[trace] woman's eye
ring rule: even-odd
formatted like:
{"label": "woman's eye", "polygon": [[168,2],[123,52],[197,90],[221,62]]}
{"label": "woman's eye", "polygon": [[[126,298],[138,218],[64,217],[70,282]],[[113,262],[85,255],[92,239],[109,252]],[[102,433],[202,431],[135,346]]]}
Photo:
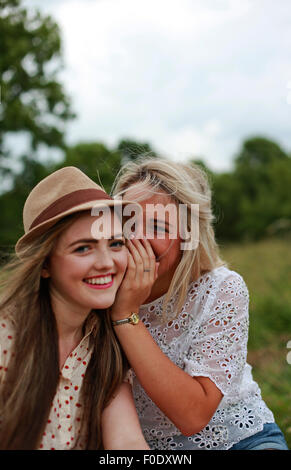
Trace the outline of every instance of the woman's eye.
{"label": "woman's eye", "polygon": [[158,224],[154,224],[148,227],[150,228],[148,229],[153,230],[157,232],[164,232],[168,233],[168,231],[165,226],[157,225]]}
{"label": "woman's eye", "polygon": [[88,251],[85,249],[90,249],[90,246],[86,245],[84,245],[79,247],[74,251],[78,253],[84,253]]}
{"label": "woman's eye", "polygon": [[114,241],[109,245],[114,248],[117,247],[121,247],[125,245],[125,242],[122,240],[118,240]]}

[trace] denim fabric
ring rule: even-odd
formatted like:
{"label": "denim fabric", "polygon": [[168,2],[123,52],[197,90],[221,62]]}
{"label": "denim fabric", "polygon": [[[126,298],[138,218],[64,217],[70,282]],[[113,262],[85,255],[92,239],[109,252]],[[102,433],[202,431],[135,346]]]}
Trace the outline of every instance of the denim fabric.
{"label": "denim fabric", "polygon": [[267,449],[288,450],[288,447],[282,432],[276,423],[266,423],[263,428],[263,430],[247,438],[242,440],[230,448],[229,450],[262,450]]}

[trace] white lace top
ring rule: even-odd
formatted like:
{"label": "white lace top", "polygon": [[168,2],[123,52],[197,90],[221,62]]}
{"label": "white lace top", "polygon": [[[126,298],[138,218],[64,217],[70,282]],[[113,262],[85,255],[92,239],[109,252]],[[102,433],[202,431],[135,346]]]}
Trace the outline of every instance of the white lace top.
{"label": "white lace top", "polygon": [[[209,377],[223,393],[223,398],[208,425],[198,433],[190,437],[185,437],[151,400],[145,392],[134,374],[133,387],[135,400],[144,435],[151,449],[207,449],[226,450],[239,441],[261,430],[265,422],[274,422],[274,417],[262,399],[260,389],[252,377],[251,366],[246,363],[248,332],[248,309],[249,299],[248,290],[245,283],[240,275],[224,266],[222,266],[200,277],[197,281],[190,284],[186,301],[178,317],[165,324],[161,322],[163,297],[141,307],[140,315],[161,350],[178,366],[190,375]],[[174,297],[170,302],[168,308],[173,313]]]}

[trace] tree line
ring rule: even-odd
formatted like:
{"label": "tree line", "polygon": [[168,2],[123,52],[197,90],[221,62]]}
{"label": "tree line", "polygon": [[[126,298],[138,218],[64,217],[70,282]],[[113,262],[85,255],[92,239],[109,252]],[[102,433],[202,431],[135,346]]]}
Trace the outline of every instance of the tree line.
{"label": "tree line", "polygon": [[[32,187],[50,173],[63,166],[73,165],[79,168],[110,192],[116,174],[125,162],[142,154],[158,155],[148,142],[138,142],[126,139],[121,140],[113,150],[101,142],[81,142],[72,146],[66,145],[66,124],[76,116],[71,104],[71,100],[57,76],[63,66],[61,32],[53,18],[33,9],[24,7],[20,0],[0,0],[0,89],[1,93],[0,116],[0,248],[2,253],[11,248],[22,233],[22,211],[24,202]],[[291,157],[281,148],[280,144],[262,136],[253,136],[244,140],[234,160],[232,169],[222,173],[215,172],[208,168],[204,161],[193,158],[188,162],[200,165],[207,173],[213,193],[213,209],[215,216],[215,228],[218,240],[230,241],[256,240],[268,236],[291,232]],[[62,155],[58,163],[40,160],[39,151],[42,146],[60,150]],[[13,146],[13,137],[19,134],[29,137],[28,147],[21,157],[16,157]],[[9,180],[9,189],[3,184]]]}
{"label": "tree line", "polygon": [[[215,229],[218,240],[230,242],[256,240],[266,237],[291,232],[291,158],[281,148],[278,144],[263,137],[254,137],[244,141],[238,154],[234,160],[233,170],[219,174],[210,170],[204,161],[193,159],[187,163],[200,165],[206,173],[213,193],[213,209],[215,216]],[[66,149],[64,159],[55,164],[42,162],[27,156],[22,157],[22,171],[12,174],[12,188],[0,195],[0,218],[1,222],[0,243],[1,247],[13,245],[22,233],[22,211],[24,202],[31,189],[43,178],[52,172],[64,166],[76,166],[110,193],[115,177],[124,163],[141,155],[159,156],[148,143],[125,140],[121,140],[115,149],[109,149],[104,143],[96,142],[80,143]]]}

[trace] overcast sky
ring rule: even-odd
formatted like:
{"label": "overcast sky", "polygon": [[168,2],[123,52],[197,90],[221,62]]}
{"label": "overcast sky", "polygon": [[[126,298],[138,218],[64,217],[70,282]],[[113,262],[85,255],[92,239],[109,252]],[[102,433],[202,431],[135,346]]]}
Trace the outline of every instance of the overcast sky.
{"label": "overcast sky", "polygon": [[25,0],[25,4],[30,8],[37,6],[40,10],[53,16],[61,28],[65,69],[61,76],[78,117],[68,126],[67,141],[72,144],[81,141],[102,141],[111,148],[123,137],[150,142],[155,150],[175,160],[185,160],[192,156],[201,157],[214,170],[228,169],[243,140],[254,135],[262,135],[277,141],[286,151],[291,152],[291,0],[56,0]]}

